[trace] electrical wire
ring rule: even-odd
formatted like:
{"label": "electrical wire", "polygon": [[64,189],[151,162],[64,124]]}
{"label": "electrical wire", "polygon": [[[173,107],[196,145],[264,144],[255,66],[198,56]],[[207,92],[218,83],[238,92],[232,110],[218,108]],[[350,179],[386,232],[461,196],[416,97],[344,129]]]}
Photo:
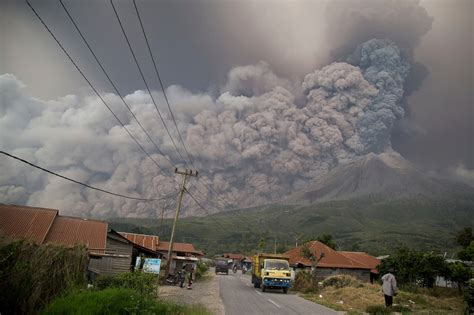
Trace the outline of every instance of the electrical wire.
{"label": "electrical wire", "polygon": [[142,198],[129,196],[113,192],[92,186],[68,177],[59,174],[52,171],[39,166],[12,154],[8,153],[4,151],[0,151],[0,154],[7,156],[14,159],[50,174],[83,186],[88,188],[108,194],[128,199],[143,201],[154,201],[166,199],[171,198],[172,194],[159,198]]}
{"label": "electrical wire", "polygon": [[183,147],[185,152],[191,161],[191,157],[184,143],[183,138],[179,129],[174,115],[169,102],[163,82],[159,73],[156,61],[151,49],[146,32],[143,25],[140,13],[136,4],[136,0],[133,0],[133,2],[141,28],[143,36],[144,36],[148,51],[152,60],[156,75],[163,93],[164,98],[169,110],[180,141]]}
{"label": "electrical wire", "polygon": [[102,102],[112,114],[123,128],[125,129],[127,133],[130,137],[148,157],[163,173],[167,173],[151,156],[144,148],[139,142],[132,134],[125,125],[105,101],[98,91],[90,81],[74,60],[60,42],[48,26],[37,12],[30,3],[29,0],[25,0],[27,4],[36,16],[56,42],[77,70]]}
{"label": "electrical wire", "polygon": [[181,159],[185,162],[186,161],[179,151],[173,138],[165,122],[163,117],[160,112],[146,80],[142,70],[139,64],[133,49],[124,29],[123,25],[114,4],[112,0],[110,0],[113,10],[121,29],[130,51],[139,71],[141,77],[144,83],[157,112],[160,119],[173,145]]}
{"label": "electrical wire", "polygon": [[227,229],[218,221],[212,216],[209,212],[194,196],[187,188],[186,191],[189,195],[202,210],[207,214],[209,218],[213,219],[216,223],[218,225],[222,228],[223,231],[227,231]]}
{"label": "electrical wire", "polygon": [[[171,117],[179,137],[179,139],[189,160],[192,167],[195,168],[193,164],[194,164],[193,160],[191,155],[187,149],[184,141],[178,126],[174,115],[169,102],[164,85],[159,72],[155,58],[150,46],[149,42],[141,17],[140,13],[135,0],[133,0],[134,7],[141,27],[142,33],[145,39],[149,54],[151,58],[159,84],[163,93],[164,98],[170,112]],[[219,199],[224,202],[226,208],[232,208],[232,206],[224,199],[220,195],[211,185],[211,184],[204,179],[203,181],[208,188],[213,192],[214,192]]]}
{"label": "electrical wire", "polygon": [[129,104],[125,100],[112,80],[95,53],[88,42],[69,11],[64,4],[63,0],[59,0],[60,3],[67,15],[87,47],[93,56],[95,60],[106,77],[116,93],[119,97],[124,105],[128,110],[131,114],[133,118],[159,153],[163,156],[172,164],[168,157],[164,154],[143,126],[142,124],[133,112]]}

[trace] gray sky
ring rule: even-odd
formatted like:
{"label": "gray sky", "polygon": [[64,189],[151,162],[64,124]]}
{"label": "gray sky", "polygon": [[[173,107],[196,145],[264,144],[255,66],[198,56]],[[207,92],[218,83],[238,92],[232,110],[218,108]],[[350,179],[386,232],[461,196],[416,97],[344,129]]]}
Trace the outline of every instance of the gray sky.
{"label": "gray sky", "polygon": [[[302,96],[301,85],[306,75],[336,60],[343,61],[361,43],[374,37],[388,38],[396,42],[425,71],[415,70],[405,84],[405,117],[397,121],[391,131],[392,148],[422,168],[439,172],[455,170],[457,175],[474,178],[473,75],[474,34],[473,23],[474,2],[469,0],[402,0],[397,2],[337,0],[328,4],[325,0],[299,1],[249,1],[186,0],[163,1],[137,0],[138,5],[166,88],[175,85],[170,91],[183,130],[187,130],[189,122],[205,126],[205,122],[192,118],[204,109],[213,109],[221,103],[216,99],[227,92],[246,90],[243,77],[257,75],[255,86],[250,86],[253,92],[283,85],[298,99]],[[50,108],[69,101],[60,98],[66,95],[89,96],[91,92],[79,74],[23,1],[3,0],[0,5],[0,75],[10,73],[26,86],[24,92],[30,97],[41,99]],[[66,5],[123,95],[145,89],[108,1],[82,1],[64,0]],[[58,1],[32,0],[32,4],[92,81],[102,92],[113,92],[68,19]],[[115,4],[153,90],[158,90],[153,70],[131,1],[117,0]],[[143,98],[139,92],[129,96],[133,101]],[[229,72],[233,67],[257,65]],[[268,179],[255,178],[259,183]]]}
{"label": "gray sky", "polygon": [[[327,32],[324,12],[326,4],[323,0],[301,1],[294,5],[284,1],[180,1],[138,1],[152,47],[158,58],[161,73],[166,85],[178,84],[192,91],[213,91],[223,84],[227,72],[234,66],[252,64],[262,60],[270,64],[274,72],[285,77],[302,76],[326,62],[328,52],[323,41]],[[415,51],[416,60],[424,64],[431,72],[422,87],[408,99],[410,116],[403,122],[413,131],[394,132],[394,147],[411,160],[432,168],[442,168],[454,163],[462,163],[474,169],[473,146],[473,59],[473,2],[468,0],[447,1],[439,0],[426,0],[421,3],[434,18],[432,29],[424,36]],[[23,1],[4,0],[2,3],[0,73],[12,73],[26,85],[31,95],[45,99],[68,94],[77,94],[85,83],[37,20]],[[109,1],[65,1],[85,34],[121,90],[127,93],[144,88],[114,16]],[[111,91],[57,1],[32,0],[33,5],[50,25],[95,83],[104,90]],[[117,1],[118,10],[125,21],[125,26],[147,71],[147,77],[153,80],[150,61],[146,53],[143,39],[139,32],[139,26],[130,1]],[[352,1],[337,1],[342,6]]]}

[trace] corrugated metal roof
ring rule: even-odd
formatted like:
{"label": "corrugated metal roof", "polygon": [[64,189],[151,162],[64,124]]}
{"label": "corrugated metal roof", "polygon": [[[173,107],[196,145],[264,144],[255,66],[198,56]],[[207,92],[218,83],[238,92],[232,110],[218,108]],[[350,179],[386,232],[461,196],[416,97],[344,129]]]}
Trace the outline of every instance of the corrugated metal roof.
{"label": "corrugated metal roof", "polygon": [[124,232],[119,232],[119,233],[130,241],[136,244],[149,249],[150,249],[156,252],[159,241],[159,237],[154,235],[148,235],[132,233]]}
{"label": "corrugated metal roof", "polygon": [[223,255],[223,257],[233,259],[240,260],[244,258],[245,257],[241,254],[227,253]]}
{"label": "corrugated metal roof", "polygon": [[[203,256],[202,252],[195,249],[193,245],[189,243],[178,243],[174,242],[173,245],[172,251],[175,252],[181,252],[194,254],[198,255]],[[167,252],[169,248],[169,243],[170,242],[160,241],[157,248],[157,251]]]}
{"label": "corrugated metal roof", "polygon": [[339,251],[338,252],[347,257],[358,262],[371,268],[371,272],[375,273],[379,273],[378,272],[376,268],[380,264],[380,260],[364,252],[357,252],[343,251]]}
{"label": "corrugated metal roof", "polygon": [[0,205],[0,234],[8,237],[29,239],[39,244],[43,243],[50,228],[54,220],[58,213],[58,210],[33,207],[10,205]]}
{"label": "corrugated metal roof", "polygon": [[[358,261],[352,259],[342,254],[322,243],[318,241],[310,241],[309,248],[312,253],[316,253],[319,259],[321,253],[324,253],[324,257],[318,261],[317,267],[328,268],[340,268],[363,269],[372,269],[372,268]],[[290,256],[290,264],[293,265],[299,263],[309,266],[311,266],[311,261],[308,259],[303,257],[302,252],[303,246],[300,246],[286,252],[285,255]]]}
{"label": "corrugated metal roof", "polygon": [[45,243],[53,243],[71,246],[78,244],[83,244],[92,252],[103,253],[106,247],[106,242],[108,227],[107,222],[103,221],[85,219],[62,216],[57,216],[52,225],[50,230],[45,239]]}

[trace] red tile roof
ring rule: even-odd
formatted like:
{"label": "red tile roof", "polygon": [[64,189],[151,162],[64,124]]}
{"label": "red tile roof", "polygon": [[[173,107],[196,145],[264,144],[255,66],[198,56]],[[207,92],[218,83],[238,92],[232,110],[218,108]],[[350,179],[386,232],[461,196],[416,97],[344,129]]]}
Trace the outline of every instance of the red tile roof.
{"label": "red tile roof", "polygon": [[125,237],[130,241],[136,244],[149,249],[153,251],[156,251],[159,243],[159,237],[154,235],[148,235],[132,233],[124,232],[119,232],[121,235]]}
{"label": "red tile roof", "polygon": [[[200,256],[204,256],[202,252],[195,249],[193,245],[189,243],[178,243],[174,242],[173,245],[172,251],[175,252],[181,252],[193,254]],[[160,241],[157,248],[157,251],[166,252],[167,254],[169,247],[169,242],[164,241]]]}
{"label": "red tile roof", "polygon": [[372,273],[378,273],[377,267],[380,263],[380,260],[364,252],[359,252],[341,251],[337,251],[341,254],[351,259],[369,267],[370,267]]}
{"label": "red tile roof", "polygon": [[[324,244],[318,241],[309,241],[309,247],[312,253],[316,253],[316,255],[319,259],[321,253],[324,253],[324,257],[318,262],[317,267],[326,268],[338,268],[361,269],[372,269],[372,268],[358,261],[352,259],[336,251]],[[290,257],[290,264],[292,265],[300,263],[307,266],[311,266],[311,262],[309,259],[302,257],[302,250],[303,246],[300,246],[286,252],[285,255]]]}
{"label": "red tile roof", "polygon": [[58,210],[23,206],[9,205],[0,205],[0,235],[16,238],[29,239],[39,244],[42,244],[54,220],[58,213]]}
{"label": "red tile roof", "polygon": [[44,242],[47,243],[53,243],[71,246],[78,244],[85,245],[92,252],[103,253],[106,247],[106,242],[108,227],[107,222],[103,221],[85,219],[65,216],[57,216],[52,225],[49,231]]}
{"label": "red tile roof", "polygon": [[225,255],[224,253],[224,257],[226,258],[240,260],[244,258],[245,257],[241,254],[226,253]]}

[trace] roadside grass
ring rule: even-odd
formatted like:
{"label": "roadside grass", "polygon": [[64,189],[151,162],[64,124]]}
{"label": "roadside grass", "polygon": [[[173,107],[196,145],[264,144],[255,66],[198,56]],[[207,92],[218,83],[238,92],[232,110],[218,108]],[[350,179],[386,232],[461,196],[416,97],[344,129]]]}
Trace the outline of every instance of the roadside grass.
{"label": "roadside grass", "polygon": [[[321,288],[316,292],[303,294],[304,298],[331,308],[338,311],[345,311],[349,314],[358,314],[377,309],[384,305],[384,297],[380,290],[380,286],[376,284],[363,283],[354,278],[347,286],[341,287],[337,287],[329,285]],[[441,289],[432,290],[424,289],[413,292],[400,291],[398,295],[394,298],[394,306],[393,311],[401,312],[403,314],[415,313],[444,314],[462,314],[465,308],[465,305],[461,296],[452,293],[455,290],[439,290]],[[380,312],[374,312],[375,315]],[[341,276],[346,278],[349,276]]]}
{"label": "roadside grass", "polygon": [[212,315],[204,306],[198,305],[180,305],[159,299],[157,299],[152,296],[142,294],[133,289],[115,288],[108,288],[100,291],[92,290],[73,291],[55,300],[43,310],[42,314],[60,315],[99,314],[159,314],[182,315]]}

